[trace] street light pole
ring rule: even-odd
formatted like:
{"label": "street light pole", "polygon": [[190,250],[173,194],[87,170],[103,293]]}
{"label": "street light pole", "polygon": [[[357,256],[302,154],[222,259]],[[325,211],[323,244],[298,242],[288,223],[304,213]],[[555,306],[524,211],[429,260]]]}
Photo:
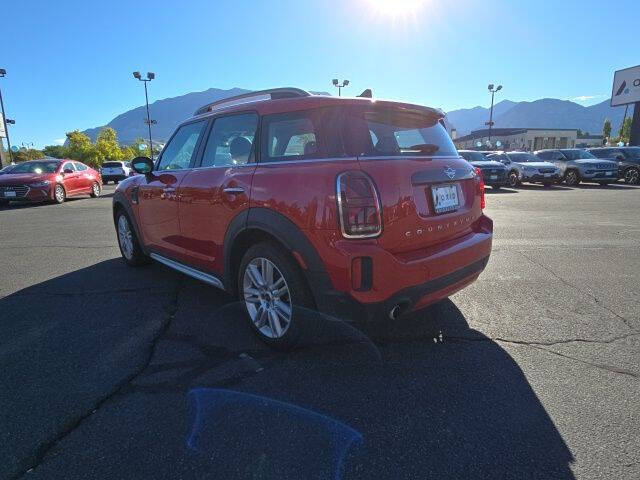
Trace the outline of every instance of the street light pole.
{"label": "street light pole", "polygon": [[152,72],[147,72],[147,78],[145,79],[142,78],[139,72],[135,71],[137,72],[133,72],[133,76],[140,81],[144,82],[146,109],[147,118],[146,118],[145,122],[148,126],[150,153],[151,158],[153,161],[153,151],[151,129],[151,125],[157,123],[155,120],[150,120],[149,103],[148,98],[147,83],[155,78],[155,74]]}
{"label": "street light pole", "polygon": [[489,126],[488,138],[489,144],[491,141],[491,133],[494,121],[492,120],[493,114],[494,100],[494,96],[496,92],[501,90],[502,89],[502,85],[498,85],[498,87],[494,89],[494,84],[489,84],[488,89],[492,96],[491,101],[490,118],[489,122],[484,122],[486,123],[484,124]]}
{"label": "street light pole", "polygon": [[[0,107],[2,112],[3,122],[4,129],[7,141],[8,148],[9,154],[10,162],[13,163],[13,158],[10,141],[9,135],[3,102],[1,88],[0,91]],[[6,75],[6,70],[0,68],[0,79]],[[1,166],[1,161],[0,164]]]}
{"label": "street light pole", "polygon": [[341,85],[338,79],[333,79],[332,82],[333,85],[338,88],[339,94],[339,98],[341,95],[341,88],[345,87],[349,85],[349,80],[343,80],[342,84]]}

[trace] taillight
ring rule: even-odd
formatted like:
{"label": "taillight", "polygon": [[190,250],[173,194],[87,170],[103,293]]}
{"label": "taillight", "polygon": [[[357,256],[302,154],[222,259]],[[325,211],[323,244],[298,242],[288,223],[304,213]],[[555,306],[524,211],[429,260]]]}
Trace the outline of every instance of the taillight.
{"label": "taillight", "polygon": [[485,209],[486,205],[485,198],[485,185],[483,180],[482,171],[479,167],[475,169],[476,175],[477,193],[480,197],[481,209]]}
{"label": "taillight", "polygon": [[337,176],[337,194],[338,212],[341,230],[344,238],[369,238],[378,236],[382,231],[382,210],[375,185],[371,178],[362,171],[347,171]]}

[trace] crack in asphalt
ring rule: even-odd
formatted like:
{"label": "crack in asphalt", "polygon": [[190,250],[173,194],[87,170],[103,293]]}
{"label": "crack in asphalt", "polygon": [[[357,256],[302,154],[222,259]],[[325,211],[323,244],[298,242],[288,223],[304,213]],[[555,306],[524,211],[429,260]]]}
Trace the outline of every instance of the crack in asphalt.
{"label": "crack in asphalt", "polygon": [[534,260],[520,250],[514,250],[519,254],[526,259],[535,265],[547,271],[563,283],[576,290],[576,291],[593,299],[598,306],[620,319],[629,329],[635,332],[639,332],[636,328],[632,326],[629,320],[605,305],[600,299],[590,292],[584,290],[568,281],[550,268],[541,263]]}
{"label": "crack in asphalt", "polygon": [[101,398],[92,406],[83,413],[66,422],[57,434],[47,441],[38,446],[31,455],[19,462],[19,471],[10,475],[10,479],[20,479],[41,465],[46,457],[59,442],[63,440],[81,426],[83,422],[97,411],[110,400],[119,395],[124,389],[147,369],[155,353],[158,341],[163,337],[168,330],[178,310],[178,302],[182,287],[178,286],[173,292],[173,298],[168,308],[168,314],[161,324],[160,327],[150,340],[150,346],[146,357],[140,367],[115,385],[113,389]]}
{"label": "crack in asphalt", "polygon": [[547,352],[560,357],[578,362],[613,373],[629,376],[633,378],[640,378],[640,374],[628,370],[605,364],[589,361],[558,352],[544,347],[575,342],[594,343],[607,344],[629,337],[640,335],[636,333],[629,334],[601,341],[594,341],[578,339],[544,342],[525,341],[510,339],[505,339],[498,337],[454,337],[445,336],[443,339],[466,342],[482,342],[493,341],[524,346]]}
{"label": "crack in asphalt", "polygon": [[8,294],[0,298],[15,297],[27,297],[34,296],[41,297],[45,296],[60,297],[80,297],[88,295],[108,295],[122,293],[133,293],[151,291],[160,294],[170,294],[174,290],[158,290],[158,288],[154,286],[147,287],[142,287],[126,288],[107,290],[94,290],[78,292],[61,293],[53,292],[42,292],[26,293]]}

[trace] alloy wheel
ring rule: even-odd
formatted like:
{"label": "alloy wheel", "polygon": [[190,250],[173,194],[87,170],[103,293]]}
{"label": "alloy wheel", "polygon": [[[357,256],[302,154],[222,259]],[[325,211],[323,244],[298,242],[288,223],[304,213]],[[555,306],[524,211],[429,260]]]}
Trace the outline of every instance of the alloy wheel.
{"label": "alloy wheel", "polygon": [[640,177],[639,171],[633,168],[626,170],[624,180],[625,178],[625,183],[632,184],[638,184]]}
{"label": "alloy wheel", "polygon": [[566,175],[565,181],[567,185],[575,185],[577,182],[577,176],[576,172],[572,170],[572,171],[567,172]]}
{"label": "alloy wheel", "polygon": [[92,187],[92,189],[94,197],[96,197],[100,196],[100,186],[97,184],[99,183],[94,183]]}
{"label": "alloy wheel", "polygon": [[515,172],[511,172],[508,178],[510,187],[514,187],[517,186],[518,180],[518,176]]}
{"label": "alloy wheel", "polygon": [[55,188],[55,193],[54,191],[56,201],[59,203],[63,202],[65,198],[65,193],[64,189],[61,185],[57,185]]}
{"label": "alloy wheel", "polygon": [[244,273],[243,282],[243,295],[248,312],[254,325],[261,334],[273,339],[283,337],[291,324],[292,308],[290,290],[284,277],[278,268],[268,259],[260,257],[252,260],[248,263]]}
{"label": "alloy wheel", "polygon": [[121,215],[118,219],[118,238],[119,242],[123,255],[127,260],[131,260],[133,255],[133,240],[132,233],[130,228],[129,223],[125,215]]}

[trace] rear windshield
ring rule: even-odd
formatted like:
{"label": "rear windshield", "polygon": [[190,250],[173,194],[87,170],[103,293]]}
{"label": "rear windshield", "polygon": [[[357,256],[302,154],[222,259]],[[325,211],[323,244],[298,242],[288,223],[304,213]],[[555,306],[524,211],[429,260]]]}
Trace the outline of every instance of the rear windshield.
{"label": "rear windshield", "polygon": [[292,161],[350,156],[369,157],[438,156],[459,156],[445,128],[440,122],[440,116],[428,110],[369,106],[355,106],[353,107],[333,107],[268,115],[263,117],[262,134],[261,162]]}
{"label": "rear windshield", "polygon": [[487,158],[482,153],[478,152],[471,152],[467,151],[465,152],[459,152],[460,155],[465,159],[470,162],[474,162],[487,161]]}
{"label": "rear windshield", "polygon": [[122,163],[120,162],[106,162],[102,164],[103,169],[104,168],[118,168],[122,167]]}
{"label": "rear windshield", "polygon": [[16,174],[31,173],[41,174],[46,173],[54,173],[60,165],[59,161],[46,161],[41,162],[28,162],[16,165],[11,171],[6,173]]}
{"label": "rear windshield", "polygon": [[[427,110],[415,110],[403,108],[376,107],[362,111],[363,118],[369,133],[370,142],[362,152],[363,156],[410,156],[423,155],[446,156],[458,156],[454,145],[445,128],[440,122],[440,117]],[[357,113],[356,109],[353,113]]]}
{"label": "rear windshield", "polygon": [[575,150],[560,150],[568,160],[589,159],[593,159],[597,158],[592,154],[584,150],[577,149]]}
{"label": "rear windshield", "polygon": [[540,162],[541,160],[537,157],[532,154],[526,153],[511,153],[508,155],[510,160],[517,163],[536,162]]}
{"label": "rear windshield", "polygon": [[635,159],[640,159],[640,147],[629,147],[621,150],[626,158]]}

